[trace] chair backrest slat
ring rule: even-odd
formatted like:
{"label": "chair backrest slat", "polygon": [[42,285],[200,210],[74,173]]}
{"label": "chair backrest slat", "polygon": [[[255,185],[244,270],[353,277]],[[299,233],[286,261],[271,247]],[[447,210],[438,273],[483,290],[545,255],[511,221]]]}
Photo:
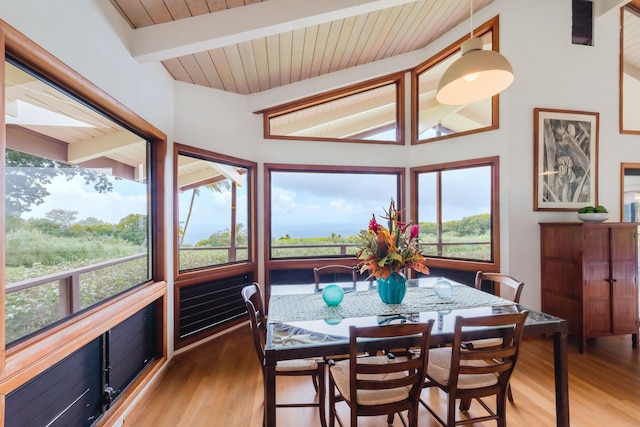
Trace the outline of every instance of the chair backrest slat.
{"label": "chair backrest slat", "polygon": [[316,293],[320,290],[323,276],[340,274],[351,275],[352,287],[354,290],[356,285],[358,274],[358,266],[334,265],[326,265],[328,266],[317,267],[313,269]]}
{"label": "chair backrest slat", "polygon": [[[519,303],[522,292],[524,287],[524,283],[510,276],[498,273],[492,273],[477,271],[475,279],[475,287],[480,290],[483,281],[489,281],[499,285],[499,292],[495,293],[503,298],[508,299],[514,302]],[[503,291],[504,286],[510,290],[511,296],[507,296]]]}
{"label": "chair backrest slat", "polygon": [[[428,352],[431,329],[434,323],[432,319],[426,323],[413,323],[388,325],[369,327],[362,327],[350,326],[350,367],[349,371],[350,379],[350,390],[351,396],[357,396],[357,390],[384,390],[405,387],[410,387],[409,395],[416,400],[419,396],[424,382],[428,360]],[[419,356],[405,356],[393,357],[389,356],[388,363],[367,363],[367,357],[358,357],[361,352],[358,348],[358,344],[370,339],[389,340],[389,348],[394,348],[393,338],[406,337],[420,335]],[[384,374],[376,380],[374,376]]]}
{"label": "chair backrest slat", "polygon": [[[528,312],[524,312],[465,318],[460,316],[456,317],[451,357],[449,384],[452,388],[456,387],[460,375],[480,375],[493,374],[497,376],[498,387],[506,387],[517,360],[519,346]],[[465,331],[469,327],[476,329],[480,327],[485,327],[495,332],[495,336],[502,338],[496,347],[474,348],[466,345]]]}

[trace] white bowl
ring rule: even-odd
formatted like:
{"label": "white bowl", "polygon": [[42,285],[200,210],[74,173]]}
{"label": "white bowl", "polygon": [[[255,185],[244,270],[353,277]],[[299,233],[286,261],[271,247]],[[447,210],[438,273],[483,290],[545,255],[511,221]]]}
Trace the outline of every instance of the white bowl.
{"label": "white bowl", "polygon": [[586,222],[602,222],[608,219],[609,218],[609,214],[610,213],[607,212],[603,213],[578,213],[577,215],[579,220]]}

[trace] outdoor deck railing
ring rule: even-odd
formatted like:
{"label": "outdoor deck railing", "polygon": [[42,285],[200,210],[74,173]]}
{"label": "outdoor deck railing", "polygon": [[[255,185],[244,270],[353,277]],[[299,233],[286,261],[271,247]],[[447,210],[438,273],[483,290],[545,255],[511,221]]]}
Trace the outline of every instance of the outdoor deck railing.
{"label": "outdoor deck railing", "polygon": [[[132,261],[145,257],[147,253],[141,253],[86,266],[9,284],[6,285],[6,294],[9,294],[58,281],[59,296],[58,301],[58,311],[61,319],[81,310],[80,295],[80,275]],[[336,255],[347,256],[349,248],[357,248],[357,243],[331,243],[329,244],[287,245],[273,245],[272,248],[290,250],[316,248],[338,248]],[[182,247],[179,251],[200,251],[205,250],[224,251],[228,253],[227,263],[235,261],[237,251],[246,250],[246,246],[217,246],[213,247]],[[437,253],[441,255],[445,246],[476,245],[487,245],[491,242],[452,242],[450,243],[423,243],[422,247],[434,246],[438,248]]]}
{"label": "outdoor deck railing", "polygon": [[59,314],[60,318],[63,318],[81,310],[80,297],[80,275],[132,261],[145,257],[148,254],[145,252],[86,266],[60,272],[35,278],[7,284],[5,290],[6,294],[9,294],[42,285],[58,281],[59,296],[58,300]]}

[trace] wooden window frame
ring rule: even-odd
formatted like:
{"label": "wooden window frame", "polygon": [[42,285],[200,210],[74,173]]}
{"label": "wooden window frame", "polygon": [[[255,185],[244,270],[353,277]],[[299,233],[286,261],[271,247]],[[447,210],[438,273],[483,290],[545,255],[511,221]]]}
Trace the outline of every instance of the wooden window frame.
{"label": "wooden window frame", "polygon": [[393,174],[397,175],[397,192],[396,204],[399,210],[406,209],[405,192],[406,172],[404,167],[372,167],[350,166],[333,166],[290,164],[264,164],[264,231],[265,285],[267,302],[270,294],[270,274],[272,270],[303,269],[310,269],[323,265],[333,264],[354,265],[356,258],[352,256],[325,258],[271,259],[270,248],[272,236],[271,225],[271,172],[297,172],[340,173],[352,173]]}
{"label": "wooden window frame", "polygon": [[[205,150],[181,144],[175,142],[174,150],[173,192],[174,196],[174,275],[176,282],[187,281],[191,282],[195,278],[204,278],[211,279],[212,271],[231,271],[224,274],[231,276],[254,271],[257,264],[257,237],[257,217],[256,212],[257,208],[257,163],[250,161]],[[221,163],[246,168],[248,172],[247,182],[248,190],[248,207],[249,213],[247,226],[249,230],[248,239],[248,259],[220,265],[211,265],[189,270],[179,271],[179,249],[178,238],[179,234],[178,171],[178,155],[184,155],[208,161]]]}
{"label": "wooden window frame", "polygon": [[[492,121],[491,125],[481,128],[423,139],[419,139],[419,78],[422,73],[435,66],[460,50],[463,43],[470,38],[470,34],[467,34],[413,69],[411,73],[411,145],[415,145],[459,137],[482,132],[494,130],[499,128],[499,94],[492,96]],[[498,15],[480,26],[473,31],[474,37],[480,37],[492,31],[492,51],[499,51],[499,17]]]}
{"label": "wooden window frame", "polygon": [[[405,71],[401,71],[378,78],[309,97],[255,112],[255,114],[263,114],[263,135],[265,139],[291,140],[302,141],[320,141],[396,145],[405,145],[405,93]],[[397,125],[395,141],[371,140],[366,139],[350,138],[306,137],[300,136],[272,135],[270,131],[269,120],[275,117],[343,98],[385,86],[393,83],[396,87],[396,121]]]}
{"label": "wooden window frame", "polygon": [[[104,418],[115,418],[124,412],[124,402],[139,392],[167,359],[166,324],[166,288],[167,266],[165,261],[166,253],[166,239],[163,231],[165,219],[164,190],[165,160],[167,152],[167,136],[133,112],[2,20],[0,20],[0,55],[4,61],[8,57],[41,75],[59,87],[147,140],[152,145],[150,159],[150,224],[153,238],[150,246],[151,254],[151,280],[32,337],[5,350],[4,307],[5,295],[4,280],[0,286],[0,362],[3,368],[0,374],[0,409],[3,409],[5,395],[35,377],[149,304],[159,304],[158,329],[162,335],[159,339],[160,355],[126,390]],[[5,105],[2,101],[0,108],[1,167],[5,168]],[[0,94],[4,100],[5,78],[4,65],[0,69]],[[5,275],[5,251],[0,251],[0,274]],[[0,185],[0,194],[4,197],[4,179]],[[0,217],[0,225],[4,226],[4,212]],[[2,246],[5,238],[3,233]]]}
{"label": "wooden window frame", "polygon": [[[499,203],[499,156],[489,157],[432,165],[410,168],[410,190],[411,210],[414,222],[418,224],[419,213],[418,209],[419,203],[419,174],[427,172],[439,172],[464,168],[487,166],[492,167],[491,188],[492,234],[493,261],[479,261],[463,260],[440,257],[426,257],[428,267],[467,271],[477,271],[500,272],[500,226]],[[438,210],[441,210],[441,199],[436,200]]]}

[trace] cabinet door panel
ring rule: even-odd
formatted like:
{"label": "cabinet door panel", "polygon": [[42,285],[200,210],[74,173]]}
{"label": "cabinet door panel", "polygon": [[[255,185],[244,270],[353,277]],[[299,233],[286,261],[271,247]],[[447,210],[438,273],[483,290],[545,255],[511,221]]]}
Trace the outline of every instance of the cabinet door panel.
{"label": "cabinet door panel", "polygon": [[590,264],[585,269],[584,295],[585,307],[585,318],[587,335],[608,333],[611,329],[611,287],[609,281],[609,264],[599,262]]}
{"label": "cabinet door panel", "polygon": [[586,317],[587,327],[587,336],[604,335],[608,335],[611,331],[612,322],[611,321],[610,298],[590,298],[587,303],[589,313]]}
{"label": "cabinet door panel", "polygon": [[635,227],[627,227],[625,228],[613,228],[612,233],[612,247],[611,251],[612,259],[612,293],[612,313],[613,321],[612,330],[613,334],[638,333],[637,323],[638,317],[638,289],[637,278],[638,274],[637,263],[637,232]]}

